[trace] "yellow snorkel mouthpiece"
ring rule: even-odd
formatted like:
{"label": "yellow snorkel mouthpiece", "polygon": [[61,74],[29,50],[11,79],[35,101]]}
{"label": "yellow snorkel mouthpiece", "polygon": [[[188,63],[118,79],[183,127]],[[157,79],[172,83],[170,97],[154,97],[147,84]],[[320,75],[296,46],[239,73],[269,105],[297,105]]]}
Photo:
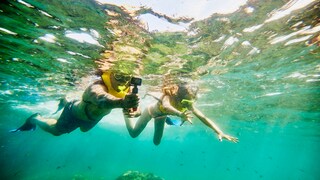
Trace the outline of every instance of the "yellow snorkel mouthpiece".
{"label": "yellow snorkel mouthpiece", "polygon": [[124,91],[128,88],[127,87],[123,85],[124,86],[118,86],[118,89],[121,91],[119,92]]}
{"label": "yellow snorkel mouthpiece", "polygon": [[192,105],[194,102],[193,100],[183,99],[182,98],[181,103],[184,104]]}

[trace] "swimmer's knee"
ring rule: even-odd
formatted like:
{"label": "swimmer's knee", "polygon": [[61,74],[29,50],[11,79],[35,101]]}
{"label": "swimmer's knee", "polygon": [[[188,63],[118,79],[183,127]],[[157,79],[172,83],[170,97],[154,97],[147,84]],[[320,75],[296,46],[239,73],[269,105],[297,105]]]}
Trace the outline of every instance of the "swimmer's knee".
{"label": "swimmer's knee", "polygon": [[138,137],[139,134],[130,132],[129,133],[132,138],[134,138]]}
{"label": "swimmer's knee", "polygon": [[90,130],[88,129],[80,128],[81,133],[82,132],[86,132]]}
{"label": "swimmer's knee", "polygon": [[65,134],[60,132],[54,131],[49,133],[51,133],[51,134],[55,136],[59,136],[63,134]]}
{"label": "swimmer's knee", "polygon": [[80,127],[80,131],[83,132],[87,132],[94,127],[85,128],[87,127]]}
{"label": "swimmer's knee", "polygon": [[154,145],[158,146],[161,142],[160,138],[159,140],[154,139],[153,141]]}
{"label": "swimmer's knee", "polygon": [[66,133],[67,132],[62,132],[55,128],[52,128],[51,131],[47,131],[50,132],[52,135],[57,136],[61,136],[61,135]]}

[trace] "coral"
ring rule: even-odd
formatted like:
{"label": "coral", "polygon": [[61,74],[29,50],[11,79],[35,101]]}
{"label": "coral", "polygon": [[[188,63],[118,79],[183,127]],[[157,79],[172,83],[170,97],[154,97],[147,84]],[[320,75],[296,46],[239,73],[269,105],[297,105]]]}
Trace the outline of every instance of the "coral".
{"label": "coral", "polygon": [[142,173],[138,171],[128,171],[126,172],[117,178],[116,180],[164,180],[164,179],[157,176],[151,173]]}

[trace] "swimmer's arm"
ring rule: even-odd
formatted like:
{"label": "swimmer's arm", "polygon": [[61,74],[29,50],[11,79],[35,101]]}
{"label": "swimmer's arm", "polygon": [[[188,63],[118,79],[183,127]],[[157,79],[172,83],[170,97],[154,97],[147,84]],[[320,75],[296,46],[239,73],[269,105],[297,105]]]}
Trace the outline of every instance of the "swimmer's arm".
{"label": "swimmer's arm", "polygon": [[181,117],[183,113],[178,110],[171,105],[170,103],[169,96],[165,95],[166,96],[163,96],[162,100],[162,104],[165,111],[168,112],[169,112],[170,115],[174,115],[180,117]]}
{"label": "swimmer's arm", "polygon": [[212,129],[218,134],[223,134],[222,130],[211,120],[205,116],[202,112],[193,106],[192,105],[192,109],[191,110],[195,116],[201,120],[201,122],[202,122],[206,125]]}
{"label": "swimmer's arm", "polygon": [[199,118],[203,123],[215,131],[218,135],[220,141],[222,141],[222,139],[226,139],[233,142],[237,143],[238,142],[238,138],[230,136],[231,135],[224,134],[222,130],[211,120],[205,116],[202,112],[193,106],[192,106],[191,110],[195,116]]}
{"label": "swimmer's arm", "polygon": [[181,125],[186,121],[187,121],[192,124],[191,118],[192,119],[191,113],[190,111],[186,111],[182,112],[173,107],[170,103],[169,96],[166,95],[162,97],[162,104],[165,111],[168,112],[169,115],[172,115],[180,117],[183,121],[180,125]]}
{"label": "swimmer's arm", "polygon": [[111,109],[116,108],[122,108],[124,103],[123,100],[124,99],[114,97],[110,94],[107,93],[106,87],[103,86],[98,84],[95,84],[91,86],[84,92],[83,97],[84,101],[85,101],[89,102],[98,106],[98,107]]}

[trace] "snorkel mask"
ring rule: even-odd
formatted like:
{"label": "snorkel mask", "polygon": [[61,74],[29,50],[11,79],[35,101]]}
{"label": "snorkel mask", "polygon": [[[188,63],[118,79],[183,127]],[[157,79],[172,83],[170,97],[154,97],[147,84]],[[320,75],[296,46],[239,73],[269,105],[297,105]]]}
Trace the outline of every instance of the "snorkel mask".
{"label": "snorkel mask", "polygon": [[[130,88],[129,87],[129,83],[131,79],[131,76],[126,74],[121,73],[117,73],[109,71],[105,71],[101,76],[102,79],[108,90],[108,94],[109,93],[116,97],[120,98],[124,98],[125,94],[126,95]],[[114,88],[111,82],[111,75],[116,80],[118,85],[117,88]]]}
{"label": "snorkel mask", "polygon": [[192,106],[195,101],[197,97],[197,95],[199,88],[196,86],[188,85],[186,86],[180,86],[179,88],[183,89],[181,90],[180,90],[179,94],[183,97],[181,101],[181,104],[185,106]]}
{"label": "snorkel mask", "polygon": [[113,73],[112,73],[115,80],[121,84],[128,84],[130,81],[132,76],[127,74],[121,73],[121,72],[119,73],[115,72]]}
{"label": "snorkel mask", "polygon": [[112,74],[114,78],[117,82],[119,84],[118,87],[119,90],[122,91],[127,88],[128,88],[130,82],[132,77],[131,75],[119,72],[113,72]]}

